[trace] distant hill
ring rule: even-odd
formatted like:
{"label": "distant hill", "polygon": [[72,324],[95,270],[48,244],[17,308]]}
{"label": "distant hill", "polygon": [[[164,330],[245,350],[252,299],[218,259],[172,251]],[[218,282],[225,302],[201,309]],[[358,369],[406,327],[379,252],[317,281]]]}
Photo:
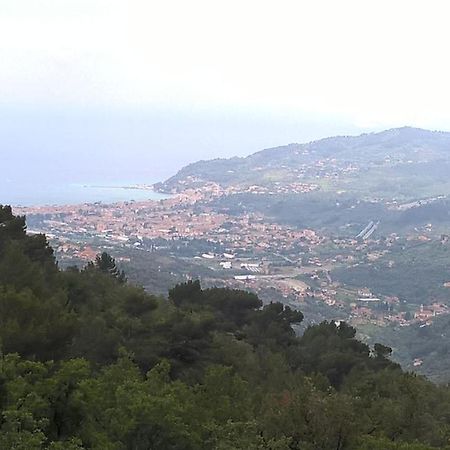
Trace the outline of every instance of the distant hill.
{"label": "distant hill", "polygon": [[209,183],[216,183],[225,188],[232,186],[244,188],[253,185],[271,187],[275,185],[287,185],[294,183],[316,183],[319,189],[325,191],[335,191],[340,190],[355,191],[362,195],[376,196],[387,199],[392,198],[406,199],[450,194],[450,184],[447,180],[450,167],[450,133],[406,127],[379,132],[354,136],[331,137],[303,144],[293,144],[264,150],[243,158],[218,159],[207,161],[200,161],[184,167],[174,176],[164,182],[155,185],[156,190],[163,192],[179,192],[189,188],[201,187]]}

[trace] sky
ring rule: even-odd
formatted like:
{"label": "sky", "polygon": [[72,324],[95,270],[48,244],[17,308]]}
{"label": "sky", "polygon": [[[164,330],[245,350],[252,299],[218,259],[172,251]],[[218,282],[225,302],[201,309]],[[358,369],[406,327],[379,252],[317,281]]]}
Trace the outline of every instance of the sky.
{"label": "sky", "polygon": [[407,125],[435,129],[450,130],[450,62],[448,55],[450,5],[446,1],[326,0],[302,1],[204,0],[0,0],[0,164],[10,164],[13,172],[28,173],[38,166],[53,176],[88,178],[164,178],[186,163],[200,159],[248,154],[263,148],[339,134],[349,134]]}

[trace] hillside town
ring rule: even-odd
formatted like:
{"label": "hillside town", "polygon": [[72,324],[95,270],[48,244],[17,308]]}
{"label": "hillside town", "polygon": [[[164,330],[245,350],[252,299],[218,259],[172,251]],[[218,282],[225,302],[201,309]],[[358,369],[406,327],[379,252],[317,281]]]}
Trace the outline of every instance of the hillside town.
{"label": "hillside town", "polygon": [[[396,264],[389,256],[400,237],[394,234],[385,239],[377,237],[373,223],[369,223],[357,236],[345,238],[327,235],[312,229],[304,229],[268,220],[261,214],[250,212],[239,215],[233,215],[215,210],[208,201],[228,195],[236,188],[224,188],[214,183],[207,183],[200,188],[189,189],[160,201],[133,201],[111,204],[97,203],[93,204],[15,208],[15,213],[27,216],[30,232],[47,234],[56,250],[57,256],[61,262],[84,264],[105,249],[114,254],[117,249],[139,250],[143,254],[168,254],[193,268],[188,276],[196,276],[196,269],[208,269],[210,273],[204,277],[204,283],[251,290],[268,299],[274,291],[287,303],[302,310],[306,301],[325,307],[325,318],[343,317],[354,325],[369,323],[379,326],[394,324],[403,327],[416,323],[427,326],[438,316],[449,312],[448,305],[438,299],[430,298],[427,304],[412,304],[404,308],[405,299],[400,300],[397,296],[374,292],[365,286],[353,286],[343,283],[332,275],[335,268],[355,267],[385,260],[388,268]],[[281,189],[295,189],[301,192],[317,189],[314,185],[295,184]],[[251,193],[266,192],[268,188],[254,185],[247,188]],[[429,239],[423,233],[407,238],[419,240]],[[132,263],[129,256],[120,256],[121,263]]]}

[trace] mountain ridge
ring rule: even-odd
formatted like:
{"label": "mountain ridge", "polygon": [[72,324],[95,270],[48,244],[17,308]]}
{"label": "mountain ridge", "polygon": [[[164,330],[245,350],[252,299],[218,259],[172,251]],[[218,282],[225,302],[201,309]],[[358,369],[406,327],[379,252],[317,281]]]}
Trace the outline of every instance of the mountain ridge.
{"label": "mountain ridge", "polygon": [[[263,173],[275,169],[301,169],[322,159],[336,160],[340,163],[349,163],[356,162],[365,165],[389,159],[399,162],[410,161],[405,159],[420,153],[415,162],[419,163],[443,159],[448,160],[450,155],[450,136],[449,132],[410,127],[405,126],[371,133],[364,133],[356,136],[348,135],[328,137],[304,143],[291,143],[286,145],[264,149],[245,157],[219,158],[211,160],[203,160],[187,165],[170,178],[163,182],[155,184],[155,190],[162,192],[178,192],[188,188],[194,188],[199,187],[206,183],[211,182],[226,186],[234,184],[250,184],[259,181],[265,177],[255,176],[252,172],[258,171]],[[271,181],[282,182],[286,179],[282,173],[278,180],[276,174],[271,174]]]}

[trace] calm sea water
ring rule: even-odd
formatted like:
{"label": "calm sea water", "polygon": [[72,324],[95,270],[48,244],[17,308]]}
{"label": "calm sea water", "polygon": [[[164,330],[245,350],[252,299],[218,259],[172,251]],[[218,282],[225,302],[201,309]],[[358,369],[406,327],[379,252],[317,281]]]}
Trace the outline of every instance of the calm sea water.
{"label": "calm sea water", "polygon": [[27,183],[11,183],[4,181],[0,181],[0,204],[9,204],[13,206],[33,206],[56,205],[91,203],[97,202],[110,203],[125,201],[158,200],[168,197],[150,190],[131,188],[124,188],[124,186],[132,186],[133,183],[108,184],[104,185],[93,183],[48,184],[43,182]]}

